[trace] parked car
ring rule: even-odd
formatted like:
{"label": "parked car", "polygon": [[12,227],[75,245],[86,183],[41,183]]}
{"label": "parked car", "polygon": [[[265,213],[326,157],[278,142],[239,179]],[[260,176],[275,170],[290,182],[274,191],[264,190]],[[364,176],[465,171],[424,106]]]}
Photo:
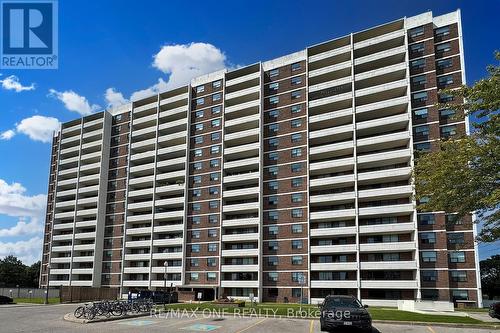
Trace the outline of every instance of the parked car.
{"label": "parked car", "polygon": [[360,329],[364,331],[371,332],[372,328],[372,320],[370,315],[367,310],[367,305],[363,305],[357,298],[351,295],[328,295],[320,306],[320,321],[321,331],[331,332],[337,328],[342,328],[352,327]]}
{"label": "parked car", "polygon": [[489,309],[489,313],[490,317],[498,319],[500,319],[500,302],[498,302],[490,305]]}
{"label": "parked car", "polygon": [[0,294],[0,304],[8,304],[13,303],[13,299],[9,297],[5,296],[1,296]]}

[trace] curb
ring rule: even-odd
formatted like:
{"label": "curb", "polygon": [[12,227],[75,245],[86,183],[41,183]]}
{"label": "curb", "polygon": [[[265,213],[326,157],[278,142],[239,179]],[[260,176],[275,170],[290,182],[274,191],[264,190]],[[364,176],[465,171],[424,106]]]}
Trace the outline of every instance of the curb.
{"label": "curb", "polygon": [[139,317],[148,316],[151,314],[149,313],[145,313],[129,315],[116,317],[112,316],[108,318],[104,318],[92,319],[93,320],[75,318],[73,314],[71,313],[67,313],[69,314],[64,315],[63,320],[70,322],[81,324],[88,324],[102,322],[113,321],[125,319],[135,318]]}

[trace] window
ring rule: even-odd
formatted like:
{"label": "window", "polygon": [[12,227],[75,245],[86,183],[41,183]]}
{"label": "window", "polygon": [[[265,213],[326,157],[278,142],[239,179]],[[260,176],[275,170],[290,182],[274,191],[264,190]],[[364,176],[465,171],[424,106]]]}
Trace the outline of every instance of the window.
{"label": "window", "polygon": [[302,79],[299,75],[298,77],[293,77],[291,80],[291,84],[292,86],[296,85],[300,85],[302,83]]}
{"label": "window", "polygon": [[193,224],[197,225],[201,223],[201,217],[199,216],[195,216],[191,217],[192,224]]}
{"label": "window", "polygon": [[269,196],[268,199],[268,204],[271,205],[277,205],[278,203],[278,197],[276,196]]}
{"label": "window", "polygon": [[302,111],[302,105],[295,105],[291,107],[291,113],[298,113]]}
{"label": "window", "polygon": [[426,91],[424,92],[414,93],[412,96],[413,100],[416,102],[423,102],[427,101],[428,97],[428,93]]}
{"label": "window", "polygon": [[193,196],[196,197],[200,197],[201,195],[201,191],[200,189],[197,189],[193,190]]}
{"label": "window", "polygon": [[268,140],[268,143],[269,147],[277,147],[279,143],[279,139],[277,138],[272,138]]}
{"label": "window", "polygon": [[193,281],[198,281],[199,279],[199,273],[190,273],[190,280]]}
{"label": "window", "polygon": [[300,148],[296,148],[292,149],[291,153],[291,157],[298,157],[302,156],[302,149]]}
{"label": "window", "polygon": [[190,259],[190,266],[193,267],[198,267],[199,265],[199,259],[195,258],[191,258],[193,259]]}
{"label": "window", "polygon": [[427,119],[428,115],[428,110],[429,109],[426,108],[422,109],[414,110],[414,115],[415,119]]}
{"label": "window", "polygon": [[456,125],[451,125],[447,126],[441,127],[440,132],[441,130],[441,137],[444,138],[448,138],[452,136],[457,134],[457,129]]}
{"label": "window", "polygon": [[212,100],[213,102],[218,101],[221,99],[221,94],[219,93],[214,94],[212,96]]}
{"label": "window", "polygon": [[293,91],[291,94],[291,98],[292,100],[301,98],[302,93],[301,90],[296,90],[298,91]]}
{"label": "window", "polygon": [[273,176],[277,176],[278,174],[279,167],[275,166],[273,166],[268,168],[268,175]]}
{"label": "window", "polygon": [[411,38],[415,38],[424,34],[424,26],[419,26],[421,27],[418,27],[411,29],[409,33]]}
{"label": "window", "polygon": [[418,136],[428,136],[429,134],[429,126],[427,125],[422,125],[424,126],[419,126],[415,127],[415,134]]}
{"label": "window", "polygon": [[464,263],[465,261],[465,252],[459,251],[449,252],[449,259],[451,263]]}
{"label": "window", "polygon": [[302,292],[300,288],[292,288],[292,297],[299,298],[301,297],[301,294]]}
{"label": "window", "polygon": [[439,96],[439,102],[444,103],[450,102],[454,100],[454,96],[449,94],[441,93]]}
{"label": "window", "polygon": [[207,266],[210,267],[215,267],[216,265],[216,258],[207,258]]}
{"label": "window", "polygon": [[195,149],[194,154],[195,157],[201,157],[202,155],[202,149]]}
{"label": "window", "polygon": [[449,109],[442,109],[444,110],[439,110],[439,113],[440,119],[445,120],[449,119],[454,117],[456,113],[455,110]]}
{"label": "window", "polygon": [[279,96],[273,96],[269,98],[269,104],[278,104],[279,102]]}
{"label": "window", "polygon": [[455,233],[451,233],[447,234],[448,243],[451,244],[463,244],[465,243],[464,234],[463,232],[457,232]]}
{"label": "window", "polygon": [[269,272],[267,273],[268,277],[268,281],[275,282],[279,281],[278,280],[278,273],[276,272]]}
{"label": "window", "polygon": [[268,244],[268,250],[271,251],[277,251],[279,247],[278,246],[278,242],[276,241],[269,241]]}
{"label": "window", "polygon": [[445,75],[447,76],[442,76],[438,78],[438,84],[440,87],[445,86],[452,84],[453,84],[454,80],[453,79],[453,75]]}
{"label": "window", "polygon": [[454,270],[450,271],[450,275],[453,282],[467,282],[467,272],[465,271],[452,271]]}
{"label": "window", "polygon": [[411,69],[415,70],[416,69],[421,69],[425,67],[425,62],[426,62],[425,58],[424,58],[412,61],[411,62]]}
{"label": "window", "polygon": [[194,184],[198,184],[201,183],[201,176],[194,176],[193,178],[193,182]]}
{"label": "window", "polygon": [[208,246],[208,251],[211,252],[216,252],[217,250],[217,243],[209,243]]}
{"label": "window", "polygon": [[292,217],[295,218],[299,218],[303,216],[303,210],[300,208],[295,208],[297,209],[292,209]]}
{"label": "window", "polygon": [[202,131],[204,127],[203,123],[200,123],[195,125],[195,130],[198,131]]}
{"label": "window", "polygon": [[214,81],[212,84],[212,86],[214,89],[222,87],[221,86],[221,80],[217,80],[219,81]]}
{"label": "window", "polygon": [[219,204],[219,201],[215,200],[213,200],[209,202],[209,207],[210,209],[214,209],[218,208]]}
{"label": "window", "polygon": [[439,298],[439,291],[435,289],[422,289],[421,294],[423,296],[421,296],[423,300],[438,300]]}
{"label": "window", "polygon": [[201,206],[200,203],[193,203],[192,206],[192,210],[195,211],[199,211],[201,210]]}
{"label": "window", "polygon": [[208,232],[208,237],[214,238],[217,237],[217,229],[209,229]]}
{"label": "window", "polygon": [[217,187],[210,187],[209,190],[209,194],[211,195],[215,195],[219,194],[219,188]]}
{"label": "window", "polygon": [[425,233],[420,233],[420,237],[422,245],[423,244],[432,244],[436,243],[436,236],[434,232],[427,232]]}
{"label": "window", "polygon": [[277,83],[271,83],[269,86],[269,90],[277,91],[279,88],[279,83],[275,82]]}
{"label": "window", "polygon": [[417,218],[420,225],[434,225],[435,223],[435,219],[434,214],[419,214]]}
{"label": "window", "polygon": [[299,63],[293,63],[291,66],[291,70],[293,71],[300,70],[301,68],[301,64]]}
{"label": "window", "polygon": [[415,85],[423,85],[427,83],[426,75],[420,75],[412,78],[412,83]]}
{"label": "window", "polygon": [[278,190],[278,182],[276,181],[270,181],[268,184],[269,191],[270,190]]}
{"label": "window", "polygon": [[300,163],[295,163],[291,165],[291,171],[294,172],[298,172],[302,171],[302,164]]}
{"label": "window", "polygon": [[210,167],[213,168],[218,167],[219,165],[219,159],[213,159],[211,160],[210,161]]}
{"label": "window", "polygon": [[422,281],[429,282],[437,281],[437,271],[433,270],[422,270],[421,273]]}
{"label": "window", "polygon": [[211,141],[216,141],[220,140],[220,132],[213,132],[215,133],[211,133]]}
{"label": "window", "polygon": [[198,111],[196,111],[195,114],[195,118],[202,118],[204,115],[204,111],[202,110]]}
{"label": "window", "polygon": [[205,91],[204,85],[196,87],[196,93],[201,93]]}
{"label": "window", "polygon": [[221,112],[221,107],[220,105],[218,106],[212,107],[211,111],[213,115],[214,114],[217,114]]}
{"label": "window", "polygon": [[193,164],[193,169],[196,170],[201,170],[202,168],[202,162],[197,162]]}
{"label": "window", "polygon": [[422,43],[412,44],[410,47],[412,53],[420,53],[424,52],[425,48],[423,41]]}
{"label": "window", "polygon": [[278,233],[278,226],[274,225],[268,227],[268,234],[271,235],[277,235]]}
{"label": "window", "polygon": [[203,105],[204,103],[204,99],[203,97],[201,98],[196,99],[196,104],[199,105]]}
{"label": "window", "polygon": [[421,253],[421,257],[423,262],[436,262],[437,258],[437,253],[434,251],[422,251]]}
{"label": "window", "polygon": [[302,233],[303,229],[303,228],[302,224],[293,224],[291,230],[292,228],[292,233],[296,234],[297,233]]}
{"label": "window", "polygon": [[297,128],[301,126],[302,124],[302,120],[300,119],[293,119],[295,120],[291,120],[291,128]]}
{"label": "window", "polygon": [[210,149],[211,154],[214,155],[219,153],[220,151],[220,145],[214,145],[216,146],[212,146]]}
{"label": "window", "polygon": [[268,219],[271,221],[277,221],[278,219],[279,213],[276,211],[268,211]]}
{"label": "window", "polygon": [[302,138],[302,134],[300,133],[295,133],[291,135],[291,142],[293,143],[300,142]]}
{"label": "window", "polygon": [[277,118],[279,115],[279,110],[272,110],[268,112],[268,117],[271,118]]}
{"label": "window", "polygon": [[267,265],[270,266],[277,266],[278,262],[278,258],[274,256],[272,256],[267,258]]}
{"label": "window", "polygon": [[200,244],[192,244],[191,247],[191,252],[196,253],[200,252]]}
{"label": "window", "polygon": [[200,144],[203,143],[203,137],[201,136],[196,136],[194,140],[196,144]]}
{"label": "window", "polygon": [[455,214],[446,214],[445,217],[445,221],[446,225],[460,225],[462,224],[462,220],[458,218],[459,217]]}
{"label": "window", "polygon": [[446,59],[438,60],[436,64],[438,69],[442,70],[448,68],[452,67],[453,65],[453,59],[451,58]]}
{"label": "window", "polygon": [[268,154],[268,159],[274,161],[278,160],[278,156],[279,156],[278,152],[272,152]]}
{"label": "window", "polygon": [[271,132],[275,132],[274,133],[278,131],[279,127],[279,125],[275,123],[276,124],[271,124],[268,126],[268,130]]}
{"label": "window", "polygon": [[218,216],[216,215],[209,215],[209,223],[214,224],[218,223]]}
{"label": "window", "polygon": [[303,179],[301,178],[295,178],[291,180],[291,183],[292,187],[301,187],[303,183]]}
{"label": "window", "polygon": [[298,202],[302,202],[303,198],[303,197],[302,193],[293,193],[291,196],[292,202],[296,203]]}
{"label": "window", "polygon": [[449,34],[450,32],[450,27],[448,26],[444,27],[441,27],[436,29],[435,32],[436,37],[443,37]]}
{"label": "window", "polygon": [[292,249],[302,249],[303,247],[303,241],[301,240],[292,240]]}
{"label": "window", "polygon": [[219,179],[219,173],[211,173],[210,176],[210,181],[218,181]]}
{"label": "window", "polygon": [[292,275],[292,282],[300,282],[304,280],[304,276],[302,272],[293,272],[291,273]]}
{"label": "window", "polygon": [[436,46],[436,53],[442,53],[447,52],[451,50],[451,44],[449,43],[444,43]]}
{"label": "window", "polygon": [[279,75],[279,69],[274,69],[269,72],[269,77],[275,77]]}
{"label": "window", "polygon": [[220,125],[220,119],[215,119],[211,121],[211,127],[219,127]]}
{"label": "window", "polygon": [[214,272],[207,272],[207,280],[210,281],[215,281],[216,279],[216,273]]}
{"label": "window", "polygon": [[292,256],[292,265],[301,265],[303,264],[303,260],[302,256]]}
{"label": "window", "polygon": [[421,143],[415,144],[415,150],[418,152],[429,152],[431,150],[431,146],[430,142],[423,142],[425,143]]}
{"label": "window", "polygon": [[459,300],[468,300],[468,291],[466,290],[452,290],[452,297],[454,301]]}

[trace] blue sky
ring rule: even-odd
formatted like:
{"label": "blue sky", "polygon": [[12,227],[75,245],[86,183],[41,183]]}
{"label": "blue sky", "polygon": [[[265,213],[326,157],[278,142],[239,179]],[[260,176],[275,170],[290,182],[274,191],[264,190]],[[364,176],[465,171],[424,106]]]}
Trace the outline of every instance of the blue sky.
{"label": "blue sky", "polygon": [[[190,57],[201,70],[212,70],[224,66],[244,65],[273,58],[303,49],[307,46],[406,16],[411,16],[431,10],[436,16],[460,8],[462,12],[465,50],[466,75],[469,83],[484,77],[486,65],[493,62],[493,50],[500,48],[497,21],[500,1],[260,1],[227,1],[209,2],[116,0],[112,1],[77,1],[61,0],[59,4],[59,70],[0,70],[0,139],[0,238],[0,257],[12,252],[29,262],[39,258],[50,151],[50,132],[59,122],[64,122],[131,97],[134,92],[149,88],[163,87],[175,84],[193,73],[189,68]],[[481,246],[481,258],[498,252],[498,245]],[[108,88],[113,88],[112,92],[106,101],[105,94]],[[205,57],[197,58],[198,52],[205,52]]]}

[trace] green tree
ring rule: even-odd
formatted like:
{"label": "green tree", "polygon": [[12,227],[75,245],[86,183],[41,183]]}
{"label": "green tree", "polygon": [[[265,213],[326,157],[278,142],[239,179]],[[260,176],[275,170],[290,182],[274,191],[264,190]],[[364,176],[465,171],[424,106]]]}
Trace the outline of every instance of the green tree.
{"label": "green tree", "polygon": [[39,283],[39,281],[41,262],[39,261],[30,266],[26,266],[25,273],[25,278],[24,285],[27,287],[38,287]]}
{"label": "green tree", "polygon": [[500,296],[500,255],[494,255],[489,258],[481,261],[480,262],[481,283],[483,292],[488,295],[488,299],[492,300],[496,296]]}
{"label": "green tree", "polygon": [[0,261],[0,285],[9,286],[14,286],[18,284],[21,286],[23,286],[25,280],[25,276],[26,266],[15,256],[10,255],[1,260]]}
{"label": "green tree", "polygon": [[[417,159],[414,171],[417,196],[420,203],[418,208],[424,211],[444,211],[448,213],[457,213],[457,218],[461,218],[471,212],[475,212],[484,225],[478,236],[478,240],[484,242],[492,242],[500,239],[500,213],[499,209],[500,201],[500,146],[499,142],[500,134],[500,68],[498,64],[487,67],[488,76],[469,87],[465,86],[455,90],[444,90],[446,94],[463,98],[463,103],[450,103],[438,105],[439,107],[455,110],[457,114],[466,114],[477,120],[472,123],[474,130],[470,136],[457,136],[439,142],[439,148],[434,151],[420,155]],[[500,60],[500,52],[495,52],[496,61]]]}

